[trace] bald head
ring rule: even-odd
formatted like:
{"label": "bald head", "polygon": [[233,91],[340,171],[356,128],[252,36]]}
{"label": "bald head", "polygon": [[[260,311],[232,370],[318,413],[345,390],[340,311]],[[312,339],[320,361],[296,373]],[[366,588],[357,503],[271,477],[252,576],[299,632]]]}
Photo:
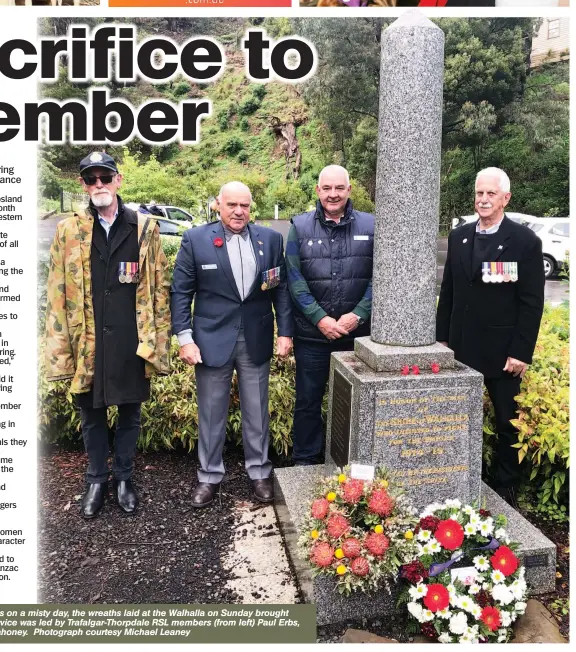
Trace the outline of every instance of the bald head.
{"label": "bald head", "polygon": [[345,185],[348,186],[350,185],[350,181],[348,171],[344,167],[337,165],[329,165],[322,169],[319,175],[318,182],[318,186],[322,185],[323,180],[330,179],[335,177],[342,180]]}
{"label": "bald head", "polygon": [[222,198],[224,194],[233,193],[239,192],[246,193],[250,196],[250,202],[252,198],[250,189],[243,182],[233,181],[225,184],[221,187],[218,195],[218,199]]}
{"label": "bald head", "polygon": [[229,229],[234,232],[239,233],[250,220],[250,208],[252,201],[250,189],[244,184],[240,182],[235,181],[224,184],[221,188],[217,200],[222,223]]}

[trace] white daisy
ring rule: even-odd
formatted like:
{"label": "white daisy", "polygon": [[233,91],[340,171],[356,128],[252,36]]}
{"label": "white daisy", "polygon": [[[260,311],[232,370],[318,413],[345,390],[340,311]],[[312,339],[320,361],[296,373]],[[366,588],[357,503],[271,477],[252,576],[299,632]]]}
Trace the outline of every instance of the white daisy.
{"label": "white daisy", "polygon": [[475,510],[474,509],[471,505],[465,505],[463,509],[462,510],[465,514],[469,515],[473,514]]}
{"label": "white daisy", "polygon": [[465,536],[472,536],[476,534],[477,530],[477,526],[470,523],[469,523],[464,526],[464,530]]}
{"label": "white daisy", "polygon": [[448,644],[453,642],[453,639],[448,632],[443,632],[438,638],[439,643]]}
{"label": "white daisy", "polygon": [[488,570],[490,566],[489,561],[486,557],[482,555],[477,556],[473,558],[473,563],[476,568],[480,571],[484,571]]}
{"label": "white daisy", "polygon": [[498,634],[499,634],[497,641],[499,643],[505,642],[507,637],[507,633],[506,630],[498,630]]}
{"label": "white daisy", "polygon": [[462,609],[470,613],[474,605],[474,601],[469,597],[464,595],[460,595],[462,596],[459,596],[459,604],[458,606]]}
{"label": "white daisy", "polygon": [[515,605],[515,610],[520,614],[524,614],[525,611],[527,606],[527,603],[523,602],[517,602]]}
{"label": "white daisy", "polygon": [[459,635],[464,634],[468,626],[466,613],[462,612],[459,612],[450,618],[449,625],[450,632]]}
{"label": "white daisy", "polygon": [[470,612],[473,617],[474,615],[474,618],[479,619],[481,615],[482,611],[482,609],[478,604],[474,604],[471,609]]}
{"label": "white daisy", "polygon": [[482,589],[486,590],[490,590],[491,586],[492,585],[488,582],[484,582],[482,585]]}
{"label": "white daisy", "polygon": [[452,615],[452,614],[448,607],[445,608],[436,612],[438,617],[442,618],[443,619],[449,619]]}
{"label": "white daisy", "polygon": [[462,504],[460,500],[456,499],[446,499],[445,502],[445,506],[447,507],[451,507],[460,508]]}
{"label": "white daisy", "polygon": [[479,514],[475,512],[473,512],[470,516],[469,522],[474,525],[479,525],[481,520],[481,518]]}
{"label": "white daisy", "polygon": [[420,622],[424,622],[420,619],[422,618],[423,607],[416,602],[410,602],[407,606],[409,613]]}
{"label": "white daisy", "polygon": [[505,576],[500,570],[496,569],[492,571],[491,576],[492,581],[497,584],[505,581]]}
{"label": "white daisy", "polygon": [[480,523],[479,530],[482,536],[486,537],[492,534],[494,528],[493,519],[489,518]]}
{"label": "white daisy", "polygon": [[449,518],[452,520],[457,521],[459,520],[459,514],[451,514]]}
{"label": "white daisy", "polygon": [[427,546],[431,553],[440,552],[442,549],[438,541],[434,538],[433,538],[428,542]]}
{"label": "white daisy", "polygon": [[474,595],[478,594],[480,592],[481,588],[481,586],[475,583],[474,583],[470,585],[469,590],[469,594]]}
{"label": "white daisy", "polygon": [[466,634],[465,634],[461,636],[460,636],[458,640],[459,643],[462,644],[472,643],[472,641],[470,637]]}
{"label": "white daisy", "polygon": [[506,532],[504,528],[500,528],[495,531],[494,536],[499,542],[502,538],[503,541],[507,536]]}
{"label": "white daisy", "polygon": [[418,540],[424,542],[428,542],[432,536],[432,532],[429,530],[420,530],[417,536]]}
{"label": "white daisy", "polygon": [[417,551],[417,553],[416,553],[418,557],[422,556],[427,553],[424,552],[424,547],[422,544],[418,543],[416,543]]}
{"label": "white daisy", "polygon": [[433,620],[435,616],[435,615],[432,611],[428,610],[423,610],[422,615],[422,622],[428,622]]}
{"label": "white daisy", "polygon": [[424,597],[427,593],[428,589],[427,585],[419,583],[415,586],[410,587],[409,593],[413,600],[417,600]]}

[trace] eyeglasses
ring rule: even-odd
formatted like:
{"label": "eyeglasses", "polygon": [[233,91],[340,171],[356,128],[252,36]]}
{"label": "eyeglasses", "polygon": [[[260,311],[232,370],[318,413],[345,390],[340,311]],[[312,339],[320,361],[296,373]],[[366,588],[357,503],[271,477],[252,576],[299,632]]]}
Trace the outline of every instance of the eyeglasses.
{"label": "eyeglasses", "polygon": [[87,175],[82,177],[84,182],[88,186],[92,186],[96,184],[99,179],[103,184],[110,184],[113,180],[116,174],[108,174],[110,175],[92,176]]}

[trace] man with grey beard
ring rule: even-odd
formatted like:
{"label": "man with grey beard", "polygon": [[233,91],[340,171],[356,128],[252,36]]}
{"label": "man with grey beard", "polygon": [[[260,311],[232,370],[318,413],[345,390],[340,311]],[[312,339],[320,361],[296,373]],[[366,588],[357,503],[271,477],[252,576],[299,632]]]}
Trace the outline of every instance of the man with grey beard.
{"label": "man with grey beard", "polygon": [[108,490],[109,431],[107,408],[118,405],[118,414],[114,436],[113,478],[115,501],[125,514],[132,515],[137,511],[138,499],[132,481],[133,466],[140,427],[141,403],[150,397],[150,373],[167,373],[169,369],[170,320],[169,301],[169,273],[156,222],[150,214],[136,213],[125,206],[117,193],[123,180],[114,159],[104,152],[93,152],[81,161],[79,182],[91,200],[84,214],[77,214],[60,222],[51,248],[46,327],[46,376],[49,381],[72,379],[70,390],[80,408],[84,443],[88,457],[87,486],[82,502],[83,518],[95,518],[103,506]]}

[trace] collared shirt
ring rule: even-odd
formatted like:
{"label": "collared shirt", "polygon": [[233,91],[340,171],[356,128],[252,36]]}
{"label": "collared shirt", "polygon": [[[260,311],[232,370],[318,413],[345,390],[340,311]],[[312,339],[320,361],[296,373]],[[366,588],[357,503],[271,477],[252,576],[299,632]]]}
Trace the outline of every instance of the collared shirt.
{"label": "collared shirt", "polygon": [[118,213],[118,211],[116,211],[112,221],[109,222],[106,220],[98,213],[98,219],[100,224],[103,228],[104,229],[106,234],[106,238],[108,239],[110,230],[112,227],[117,217]]}
{"label": "collared shirt", "polygon": [[246,226],[238,233],[231,230],[227,226],[223,225],[226,241],[229,242],[233,236],[238,235],[242,237],[245,241],[247,239],[249,234],[247,226]]}
{"label": "collared shirt", "polygon": [[485,234],[485,235],[489,235],[497,233],[504,217],[504,215],[501,220],[498,223],[487,229],[481,229],[480,226],[480,219],[476,224],[476,233]]}

